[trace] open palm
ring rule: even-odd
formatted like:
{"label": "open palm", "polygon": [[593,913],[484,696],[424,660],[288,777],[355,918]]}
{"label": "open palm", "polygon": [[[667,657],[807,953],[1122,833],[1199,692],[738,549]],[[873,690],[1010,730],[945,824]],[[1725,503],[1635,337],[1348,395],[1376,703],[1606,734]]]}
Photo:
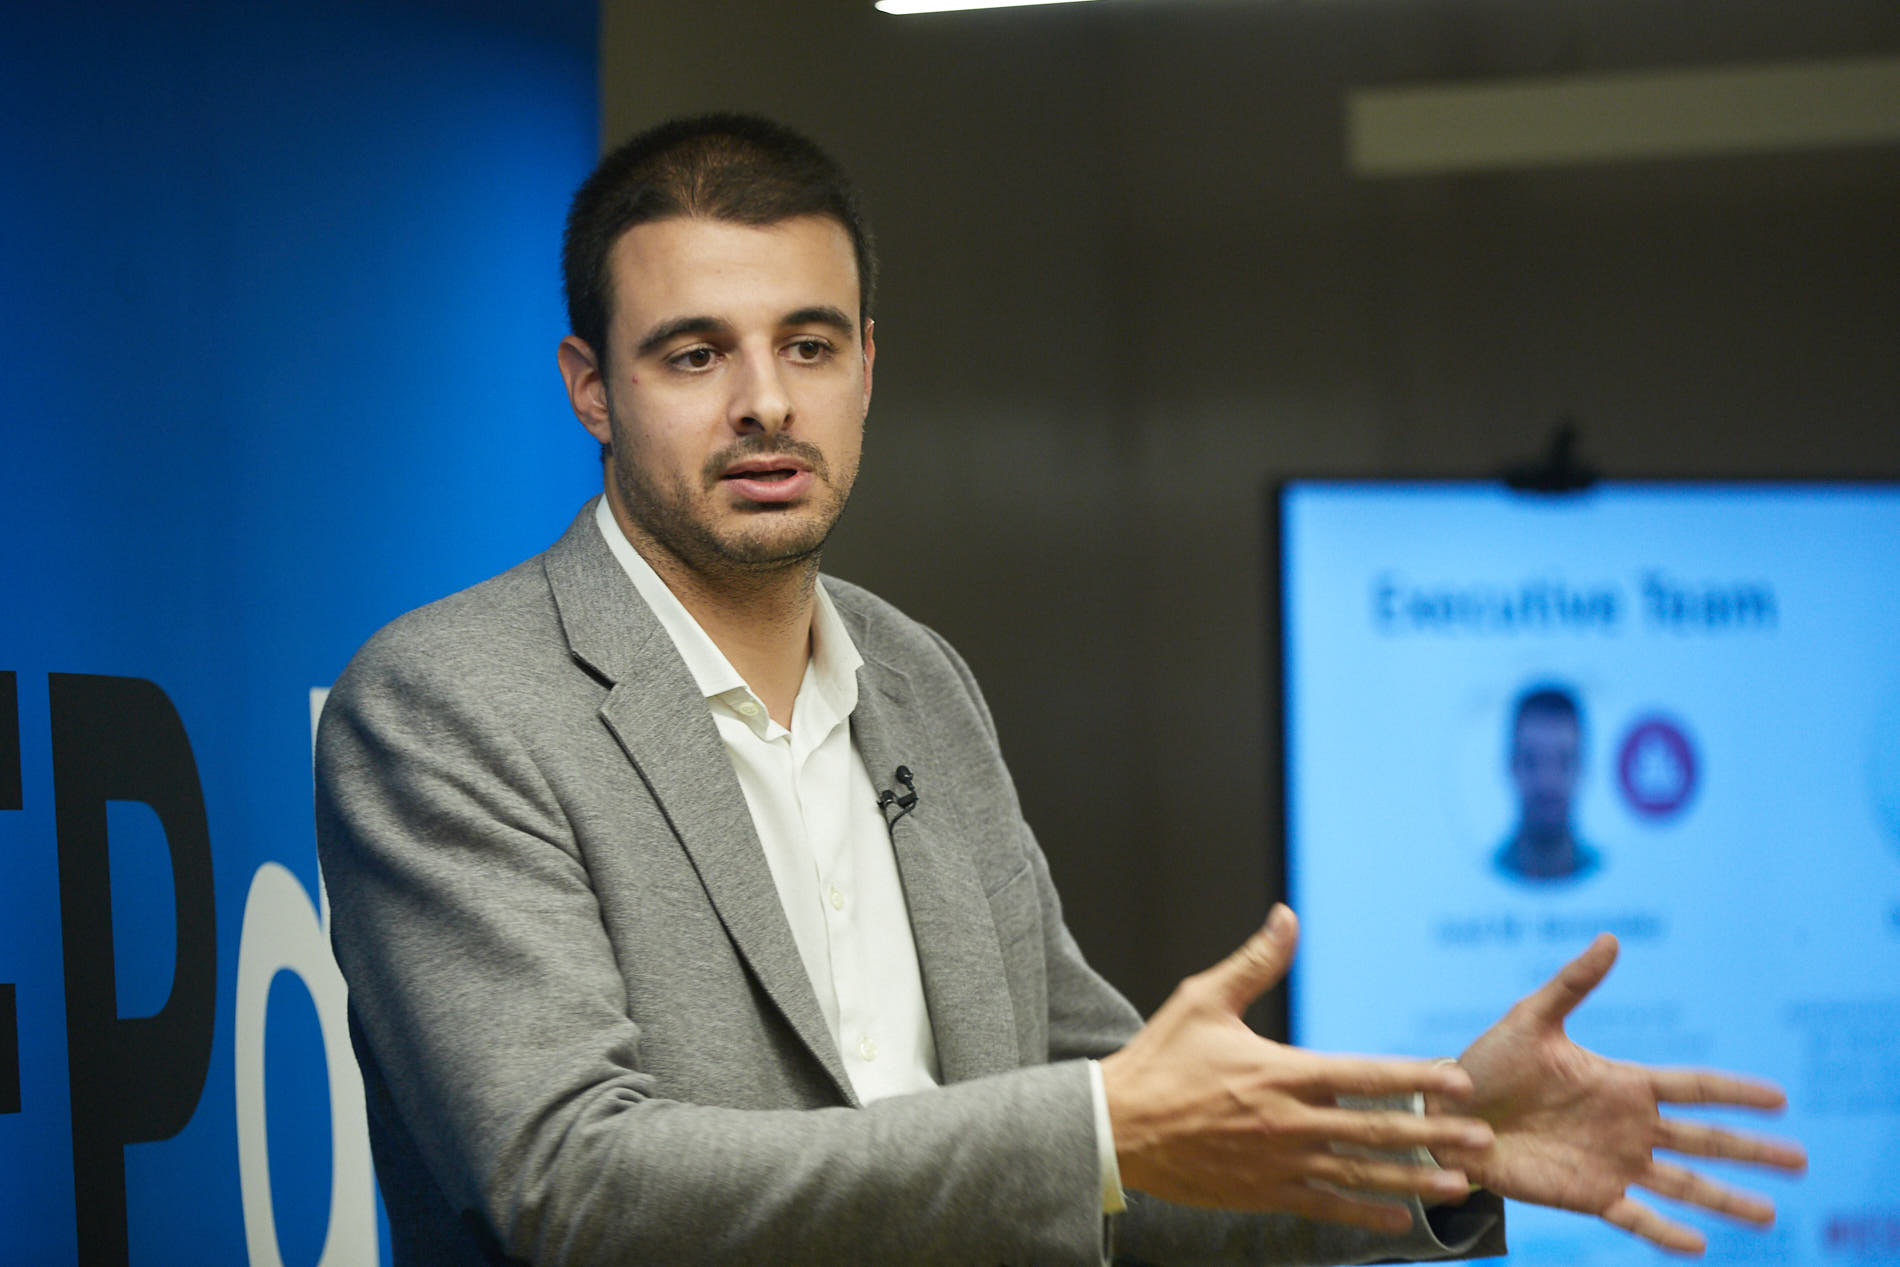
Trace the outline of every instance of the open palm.
{"label": "open palm", "polygon": [[1563,1031],[1566,1017],[1604,978],[1616,958],[1617,941],[1606,933],[1535,993],[1520,1001],[1458,1059],[1475,1088],[1469,1100],[1442,1101],[1443,1110],[1482,1117],[1494,1127],[1495,1144],[1480,1154],[1455,1157],[1475,1183],[1509,1198],[1592,1214],[1674,1252],[1698,1253],[1704,1248],[1703,1236],[1627,1195],[1632,1186],[1745,1221],[1766,1225],[1773,1220],[1773,1205],[1763,1198],[1722,1186],[1684,1166],[1656,1158],[1655,1150],[1765,1165],[1795,1172],[1805,1167],[1805,1153],[1792,1144],[1662,1117],[1661,1103],[1699,1103],[1773,1110],[1783,1106],[1786,1097],[1771,1085],[1722,1073],[1661,1069],[1608,1060],[1577,1045]]}

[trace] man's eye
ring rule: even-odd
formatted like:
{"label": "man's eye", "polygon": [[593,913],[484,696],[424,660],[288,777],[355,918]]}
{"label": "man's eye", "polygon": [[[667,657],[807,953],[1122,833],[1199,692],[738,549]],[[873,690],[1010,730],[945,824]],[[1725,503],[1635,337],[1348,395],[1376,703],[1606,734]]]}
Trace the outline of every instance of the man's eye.
{"label": "man's eye", "polygon": [[815,361],[824,357],[829,350],[829,345],[823,340],[815,338],[796,340],[790,347],[791,353],[795,359],[806,361]]}
{"label": "man's eye", "polygon": [[673,364],[682,368],[698,370],[710,367],[715,359],[715,353],[711,348],[695,347],[684,351],[675,355],[672,359]]}

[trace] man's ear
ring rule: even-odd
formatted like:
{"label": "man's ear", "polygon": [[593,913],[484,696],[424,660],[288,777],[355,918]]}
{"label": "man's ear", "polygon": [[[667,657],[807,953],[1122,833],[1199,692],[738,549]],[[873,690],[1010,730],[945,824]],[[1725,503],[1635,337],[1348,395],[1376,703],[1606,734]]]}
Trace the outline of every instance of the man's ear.
{"label": "man's ear", "polygon": [[873,334],[874,322],[868,318],[863,321],[862,337],[864,372],[863,406],[867,414],[872,393],[875,352],[875,343]]}
{"label": "man's ear", "polygon": [[587,432],[603,445],[610,444],[612,439],[603,369],[594,351],[587,342],[573,334],[562,339],[557,349],[557,359],[573,411]]}

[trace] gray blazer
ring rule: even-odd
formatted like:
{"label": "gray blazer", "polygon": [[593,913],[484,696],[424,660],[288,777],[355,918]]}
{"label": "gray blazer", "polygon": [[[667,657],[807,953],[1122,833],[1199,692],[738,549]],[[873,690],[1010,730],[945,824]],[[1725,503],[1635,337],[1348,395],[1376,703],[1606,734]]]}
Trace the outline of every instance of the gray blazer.
{"label": "gray blazer", "polygon": [[[857,1103],[799,957],[740,789],[703,700],[673,645],[602,542],[589,506],[545,555],[391,623],[361,650],[332,691],[318,734],[318,839],[337,957],[349,985],[352,1034],[365,1081],[376,1163],[401,1263],[868,1262],[1097,1263],[1103,1250],[1089,1084],[1083,1058],[1116,1050],[1141,1023],[1133,1008],[1082,961],[998,750],[991,719],[966,666],[938,636],[857,587],[824,580],[864,659],[852,734],[875,781],[901,763],[914,770],[920,804],[892,828],[945,1087],[864,1106]],[[1135,1196],[1118,1234],[1122,1251],[1153,1260],[1349,1261],[1499,1248],[1498,1232],[1446,1246],[1416,1217],[1413,1237],[1393,1241],[1291,1219],[1215,1216]],[[1467,1231],[1498,1223],[1486,1205]]]}

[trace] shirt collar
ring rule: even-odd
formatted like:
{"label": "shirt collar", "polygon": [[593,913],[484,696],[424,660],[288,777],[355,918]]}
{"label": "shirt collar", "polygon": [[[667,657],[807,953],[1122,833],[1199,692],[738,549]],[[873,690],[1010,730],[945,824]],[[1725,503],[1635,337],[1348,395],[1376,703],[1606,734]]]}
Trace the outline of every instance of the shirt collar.
{"label": "shirt collar", "polygon": [[[631,545],[604,496],[597,500],[595,521],[611,552],[678,650],[706,700],[730,707],[763,736],[774,727],[761,703],[723,653],[646,560]],[[822,583],[815,585],[811,658],[794,707],[794,725],[806,720],[803,714],[816,712],[829,715],[809,718],[826,729],[855,710],[858,691],[856,671],[864,662]],[[748,701],[756,707],[750,715],[739,705]]]}

